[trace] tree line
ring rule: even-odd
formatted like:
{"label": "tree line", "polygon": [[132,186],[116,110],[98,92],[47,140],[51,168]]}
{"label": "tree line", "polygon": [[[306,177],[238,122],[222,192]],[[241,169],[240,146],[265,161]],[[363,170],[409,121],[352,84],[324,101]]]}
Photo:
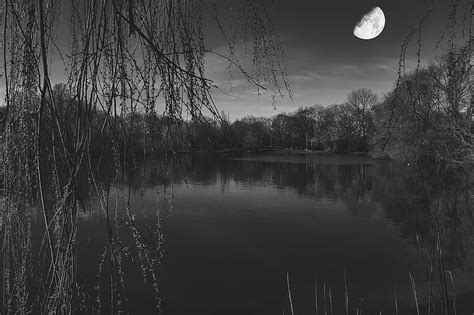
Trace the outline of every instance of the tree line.
{"label": "tree line", "polygon": [[[181,126],[180,131],[173,134],[181,134],[174,144],[178,150],[247,150],[251,151],[269,149],[304,149],[346,153],[355,152],[368,152],[371,147],[372,136],[375,130],[374,117],[374,109],[378,102],[377,94],[368,89],[360,89],[351,92],[346,103],[327,106],[315,105],[298,108],[294,113],[280,113],[272,117],[255,117],[250,115],[232,122],[222,113],[220,118],[211,119],[205,117],[200,120],[186,121],[175,125]],[[167,120],[161,117],[162,124]],[[160,128],[161,132],[166,129]]]}
{"label": "tree line", "polygon": [[474,164],[473,151],[473,82],[470,61],[469,46],[453,49],[432,61],[430,65],[403,75],[395,82],[393,89],[381,97],[368,88],[353,90],[348,94],[344,103],[326,106],[316,105],[301,107],[290,113],[280,113],[272,117],[255,117],[250,115],[232,122],[224,113],[211,118],[201,115],[187,121],[179,116],[135,113],[116,118],[123,124],[131,126],[128,143],[133,145],[133,152],[154,153],[165,150],[180,151],[255,151],[285,149],[301,149],[339,153],[350,153],[359,152],[409,161],[430,162],[441,165],[470,166]]}
{"label": "tree line", "polygon": [[[351,91],[345,104],[336,104],[325,107],[318,105],[302,107],[291,113],[280,113],[272,117],[255,117],[250,115],[232,122],[224,112],[217,116],[211,117],[200,115],[188,120],[178,116],[137,111],[110,116],[99,110],[91,120],[91,138],[90,151],[95,154],[101,153],[113,137],[124,145],[126,144],[133,154],[152,154],[165,151],[217,151],[228,150],[253,151],[267,149],[305,149],[344,153],[357,152],[368,152],[371,148],[375,128],[374,117],[375,109],[379,102],[377,95],[368,88]],[[75,136],[75,124],[82,105],[74,99],[66,84],[60,83],[53,87],[53,96],[57,107],[53,117],[60,122],[62,139],[65,146],[70,147]],[[59,128],[47,114],[45,132],[51,132]],[[0,110],[0,121],[3,122],[7,111],[3,106]],[[34,120],[34,113],[30,119]]]}
{"label": "tree line", "polygon": [[[190,119],[185,119],[180,115],[159,114],[155,111],[150,112],[136,111],[111,115],[99,110],[91,119],[91,141],[89,149],[95,156],[112,149],[111,142],[117,142],[119,147],[128,147],[127,154],[138,155],[150,155],[165,151],[242,151],[291,150],[302,149],[338,153],[367,153],[404,160],[430,160],[434,162],[445,162],[456,165],[473,165],[473,112],[471,71],[468,50],[464,48],[451,51],[435,60],[428,66],[402,76],[396,83],[392,91],[381,97],[368,88],[353,90],[348,94],[344,103],[326,106],[316,105],[301,107],[290,113],[280,113],[272,117],[255,117],[250,115],[232,122],[224,112],[213,117],[195,115]],[[62,134],[65,146],[76,137],[74,127],[81,103],[75,101],[66,84],[56,84],[52,90],[57,108],[54,114],[64,128]],[[0,110],[0,121],[4,121],[5,110]],[[59,127],[53,124],[45,124],[52,130]]]}

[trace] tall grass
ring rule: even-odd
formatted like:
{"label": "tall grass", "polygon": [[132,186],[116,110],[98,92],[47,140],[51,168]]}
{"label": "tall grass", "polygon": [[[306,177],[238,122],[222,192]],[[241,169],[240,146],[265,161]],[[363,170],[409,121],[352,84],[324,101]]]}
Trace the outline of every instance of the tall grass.
{"label": "tall grass", "polygon": [[[456,283],[452,271],[447,269],[446,258],[444,254],[440,231],[438,227],[438,222],[434,220],[433,225],[434,232],[428,248],[423,244],[422,238],[418,235],[415,236],[424,269],[425,280],[423,282],[426,286],[426,300],[421,300],[419,289],[413,272],[408,272],[407,278],[411,292],[413,304],[413,312],[418,315],[423,314],[433,315],[436,314],[457,315],[458,311],[456,303],[457,297]],[[362,299],[350,298],[349,293],[349,284],[347,271],[344,270],[342,279],[344,290],[343,295],[340,300],[337,296],[333,298],[332,289],[324,282],[322,282],[323,301],[318,300],[318,289],[321,285],[318,280],[317,276],[314,277],[314,292],[315,314],[319,315],[320,305],[322,304],[322,314],[326,315],[331,314],[339,314],[343,312],[347,315],[352,314],[362,314],[364,310],[361,304]],[[398,291],[396,281],[393,288],[393,306],[392,311],[394,315],[403,314],[399,304]],[[289,286],[288,287],[288,294],[291,313],[293,314],[294,308]],[[335,304],[335,299],[344,302]],[[289,275],[288,271],[286,275],[288,284]],[[383,314],[384,310],[380,310],[380,314]],[[353,296],[358,294],[353,292]],[[434,280],[438,277],[438,281]],[[340,311],[337,307],[341,307]],[[404,306],[405,311],[407,306]]]}

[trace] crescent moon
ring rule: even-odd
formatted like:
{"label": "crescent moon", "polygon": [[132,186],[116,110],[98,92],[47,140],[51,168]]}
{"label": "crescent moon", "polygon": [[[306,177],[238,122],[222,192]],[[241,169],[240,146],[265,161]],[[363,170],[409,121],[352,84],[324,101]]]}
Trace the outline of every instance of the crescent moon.
{"label": "crescent moon", "polygon": [[364,15],[354,28],[353,33],[355,36],[361,39],[368,40],[375,38],[381,34],[385,26],[385,15],[380,7],[376,7]]}

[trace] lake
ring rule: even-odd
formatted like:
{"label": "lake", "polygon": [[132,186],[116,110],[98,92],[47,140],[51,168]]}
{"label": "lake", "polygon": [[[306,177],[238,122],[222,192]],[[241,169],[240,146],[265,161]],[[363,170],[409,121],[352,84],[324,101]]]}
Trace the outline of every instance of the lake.
{"label": "lake", "polygon": [[[289,284],[294,314],[316,314],[315,289],[316,283],[319,314],[331,314],[345,314],[345,273],[347,278],[349,306],[353,315],[359,310],[365,314],[395,314],[395,289],[399,314],[416,314],[414,289],[421,309],[428,305],[427,259],[434,235],[441,235],[445,272],[434,273],[432,285],[435,297],[440,295],[440,287],[456,298],[457,314],[471,314],[474,310],[473,242],[474,226],[470,211],[472,196],[470,187],[457,182],[435,181],[431,170],[423,171],[402,163],[373,159],[360,155],[272,154],[248,155],[182,154],[165,162],[149,161],[141,164],[128,176],[104,189],[109,195],[110,220],[115,219],[123,244],[130,244],[130,259],[124,259],[122,267],[126,272],[123,294],[129,298],[124,311],[143,314],[156,312],[156,289],[160,294],[162,314],[291,314],[288,290]],[[81,213],[79,225],[79,271],[84,282],[91,287],[97,286],[98,266],[108,236],[106,215],[99,208],[99,198],[92,197],[88,202],[87,211]],[[144,285],[143,264],[137,257],[137,237],[148,244],[154,244],[155,251],[142,251],[143,260],[157,258],[155,288],[149,276]],[[107,280],[101,280],[102,296],[107,298]],[[105,188],[109,180],[106,176],[98,176]],[[123,218],[133,218],[132,226]],[[434,233],[433,217],[438,223]]]}

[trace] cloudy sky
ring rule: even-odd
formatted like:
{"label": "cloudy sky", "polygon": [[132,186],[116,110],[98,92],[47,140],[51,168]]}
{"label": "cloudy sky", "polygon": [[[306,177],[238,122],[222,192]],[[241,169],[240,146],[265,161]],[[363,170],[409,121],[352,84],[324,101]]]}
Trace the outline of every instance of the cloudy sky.
{"label": "cloudy sky", "polygon": [[[230,115],[231,121],[248,115],[263,116],[271,116],[281,112],[291,112],[301,106],[320,104],[324,106],[344,102],[347,93],[354,89],[365,87],[376,91],[381,97],[393,88],[397,75],[400,47],[404,38],[426,13],[433,0],[328,0],[271,0],[271,16],[281,39],[285,55],[288,76],[294,96],[293,101],[288,98],[278,99],[274,108],[271,97],[265,93],[258,97],[255,90],[242,80],[235,70],[231,77],[226,69],[227,64],[224,60],[213,57],[207,59],[207,75],[227,93],[214,92],[217,107]],[[423,60],[428,61],[443,50],[434,51],[434,46],[447,23],[449,0],[437,1],[435,9],[423,26],[422,49]],[[386,26],[381,35],[373,40],[360,40],[353,35],[353,28],[365,13],[371,10],[375,5],[383,9],[386,19]],[[221,35],[209,20],[206,27],[207,33],[206,39],[210,48],[217,50],[222,49],[223,41]],[[416,65],[416,39],[415,37],[407,56],[407,66]],[[57,82],[66,80],[62,70],[52,74],[52,79]],[[52,68],[61,69],[60,59],[52,56]],[[4,82],[2,78],[0,85],[0,98],[4,99]],[[66,39],[61,29],[58,34],[58,43]],[[229,1],[216,1],[220,6]],[[232,83],[231,89],[228,82]]]}
{"label": "cloudy sky", "polygon": [[[256,98],[255,91],[244,85],[233,90],[234,97],[217,96],[219,107],[230,114],[231,119],[236,119],[248,114],[270,116],[280,112],[290,112],[301,106],[320,104],[324,106],[344,101],[349,91],[363,87],[373,89],[382,97],[392,88],[397,77],[398,63],[402,41],[426,13],[433,0],[375,0],[332,0],[328,1],[312,0],[275,0],[272,8],[274,22],[280,34],[285,52],[288,74],[294,95],[293,102],[287,98],[279,100],[274,111],[270,97]],[[435,44],[447,23],[448,1],[439,1],[423,28],[422,45],[422,59],[428,61],[442,52],[434,50]],[[362,16],[376,6],[381,7],[386,17],[386,26],[381,35],[373,40],[361,40],[353,35],[353,28]],[[416,65],[416,37],[407,55],[407,66]],[[218,71],[214,66],[212,71]]]}

